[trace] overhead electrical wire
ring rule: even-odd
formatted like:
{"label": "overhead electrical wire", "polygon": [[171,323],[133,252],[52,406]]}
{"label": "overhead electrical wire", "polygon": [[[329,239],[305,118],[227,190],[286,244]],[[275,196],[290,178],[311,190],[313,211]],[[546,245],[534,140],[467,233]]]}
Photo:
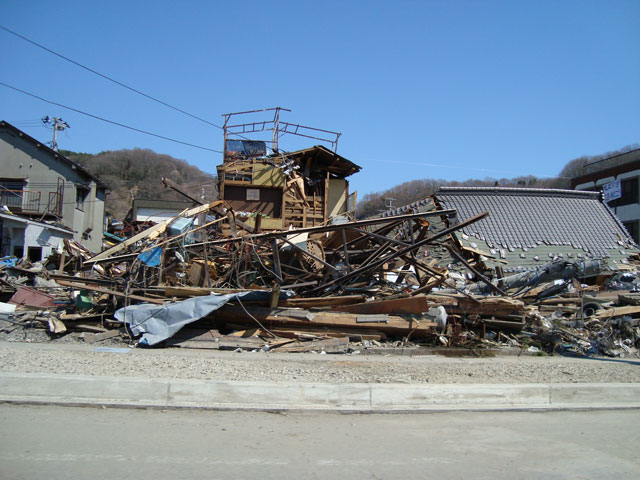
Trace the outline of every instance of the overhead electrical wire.
{"label": "overhead electrical wire", "polygon": [[44,98],[34,94],[2,82],[0,82],[0,85],[40,100],[47,103],[67,109],[98,120],[148,135],[159,138],[176,143],[192,147],[217,153],[223,153],[222,151],[201,146],[175,139],[127,125],[85,112],[78,109],[61,104]]}
{"label": "overhead electrical wire", "polygon": [[209,121],[165,102],[159,99],[134,88],[86,66],[63,55],[18,33],[13,31],[2,25],[0,25],[0,29],[5,31],[64,60],[120,86],[149,99],[202,122],[223,130],[223,127]]}

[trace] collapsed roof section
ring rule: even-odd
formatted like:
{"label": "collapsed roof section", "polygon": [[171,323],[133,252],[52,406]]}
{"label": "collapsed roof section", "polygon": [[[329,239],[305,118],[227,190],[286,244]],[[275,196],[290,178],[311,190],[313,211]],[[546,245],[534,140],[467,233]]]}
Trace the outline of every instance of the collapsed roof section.
{"label": "collapsed roof section", "polygon": [[328,172],[335,178],[343,179],[360,171],[361,167],[342,156],[321,145],[316,145],[312,147],[285,154],[286,157],[293,160],[303,169],[303,173],[308,176],[311,171],[323,171]]}
{"label": "collapsed roof section", "polygon": [[488,210],[489,216],[456,232],[454,236],[463,247],[481,254],[485,263],[490,267],[503,266],[504,271],[518,271],[534,269],[554,259],[562,259],[577,262],[584,260],[603,259],[612,270],[625,269],[630,255],[639,252],[637,246],[614,214],[601,200],[599,192],[586,192],[566,190],[479,187],[441,187],[434,196],[441,209],[457,209],[457,216],[449,220],[455,223]]}

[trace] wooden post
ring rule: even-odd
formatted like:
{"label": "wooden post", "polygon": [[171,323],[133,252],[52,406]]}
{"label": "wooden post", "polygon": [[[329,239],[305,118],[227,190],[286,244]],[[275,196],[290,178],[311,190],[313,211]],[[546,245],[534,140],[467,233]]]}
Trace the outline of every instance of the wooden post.
{"label": "wooden post", "polygon": [[347,271],[350,272],[351,268],[348,255],[347,242],[346,233],[344,228],[340,230],[341,234],[343,247],[343,251],[345,263],[347,267]]}
{"label": "wooden post", "polygon": [[282,274],[278,248],[277,239],[273,238],[271,243],[272,243],[273,256],[275,273],[276,274],[278,283],[281,284],[282,282]]}

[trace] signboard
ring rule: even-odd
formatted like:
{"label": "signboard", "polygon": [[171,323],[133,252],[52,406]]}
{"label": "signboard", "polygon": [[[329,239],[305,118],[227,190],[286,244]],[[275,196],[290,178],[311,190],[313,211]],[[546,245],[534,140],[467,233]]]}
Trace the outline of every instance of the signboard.
{"label": "signboard", "polygon": [[260,199],[260,190],[258,189],[247,189],[246,192],[246,200],[249,201],[259,201]]}
{"label": "signboard", "polygon": [[608,203],[609,202],[616,199],[621,198],[622,194],[621,188],[621,184],[620,180],[617,180],[603,185],[603,189],[604,201]]}

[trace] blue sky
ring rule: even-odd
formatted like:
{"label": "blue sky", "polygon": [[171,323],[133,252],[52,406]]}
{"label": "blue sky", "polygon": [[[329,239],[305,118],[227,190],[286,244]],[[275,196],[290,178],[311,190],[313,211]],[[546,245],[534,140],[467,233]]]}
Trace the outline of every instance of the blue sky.
{"label": "blue sky", "polygon": [[[4,0],[0,24],[86,66],[213,123],[222,124],[222,113],[279,106],[291,109],[282,119],[343,133],[337,151],[364,168],[350,179],[352,188],[362,195],[383,190],[406,181],[430,177],[450,180],[511,177],[530,174],[543,177],[556,175],[568,160],[587,154],[598,154],[640,141],[640,1],[408,1],[240,2],[30,1]],[[143,98],[0,30],[3,58],[0,82],[91,114],[182,141],[218,150],[222,148],[221,130]],[[38,139],[49,140],[52,134],[37,122],[44,115],[63,117],[72,127],[59,135],[59,148],[88,152],[139,147],[181,158],[212,174],[222,158],[219,154],[174,143],[113,126],[0,86],[0,116]],[[280,146],[288,150],[310,145],[285,137]]]}

